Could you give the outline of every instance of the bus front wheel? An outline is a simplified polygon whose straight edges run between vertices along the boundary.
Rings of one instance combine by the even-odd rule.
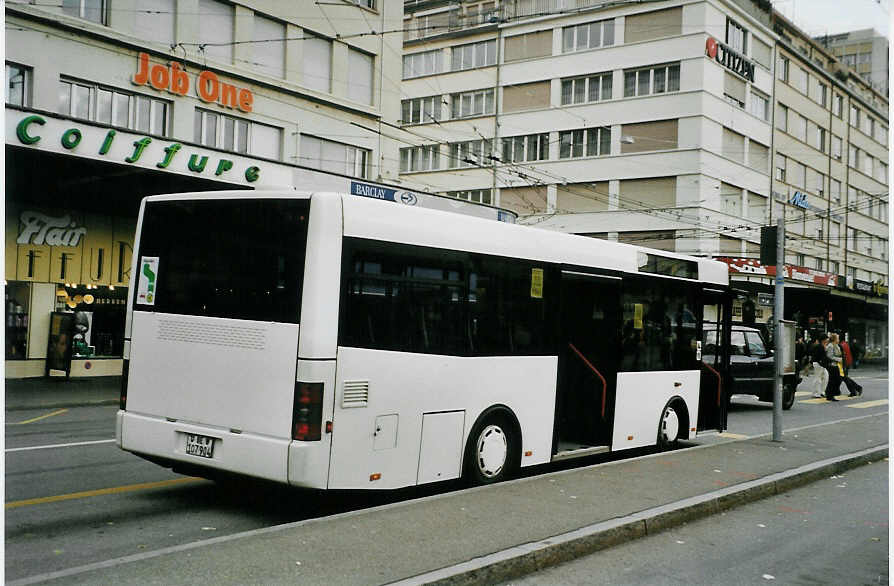
[[[662,449],[667,449],[676,445],[681,436],[681,432],[686,423],[685,418],[686,416],[682,406],[678,402],[672,401],[667,404],[662,412],[657,435],[657,445]]]
[[[519,457],[519,443],[515,427],[507,413],[497,412],[484,417],[477,423],[469,437],[466,453],[466,478],[471,484],[478,485],[490,484],[507,479],[517,469]]]

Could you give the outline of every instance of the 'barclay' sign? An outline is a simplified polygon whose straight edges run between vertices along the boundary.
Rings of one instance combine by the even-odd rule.
[[[708,57],[714,59],[719,63],[738,75],[751,82],[754,82],[754,77],[755,65],[745,57],[727,45],[711,37],[707,39],[705,52]]]

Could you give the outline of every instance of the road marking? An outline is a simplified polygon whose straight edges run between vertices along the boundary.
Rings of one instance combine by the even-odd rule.
[[[8,509],[40,504],[112,494],[118,494],[127,492],[165,487],[188,482],[194,482],[202,479],[191,477],[186,477],[161,481],[135,484],[59,495],[16,501],[5,503],[4,508]]]
[[[10,424],[15,425],[21,425],[30,423],[34,422],[50,417],[64,413],[68,411],[68,409],[59,409],[59,410],[37,417],[24,421],[12,423]]]
[[[4,449],[6,453],[13,452],[28,451],[32,450],[49,449],[90,445],[110,443],[115,442],[115,439],[108,439],[104,440],[100,440],[79,442],[70,443],[36,446],[13,448]]]
[[[720,437],[735,439],[748,439],[749,436],[746,435],[727,432],[723,432],[723,433],[716,434]]]
[[[868,401],[852,405],[848,405],[848,407],[855,408],[866,408],[884,405],[888,404],[889,401],[886,399],[881,399],[883,400]]]
[[[796,397],[807,396],[813,394],[809,391],[798,391],[800,392],[796,392],[795,395]]]
[[[816,404],[823,403],[828,400],[824,398],[815,398],[813,399],[799,401],[800,403],[811,404]],[[852,400],[857,398],[855,395],[854,397],[848,396],[836,396],[837,401],[847,401]]]

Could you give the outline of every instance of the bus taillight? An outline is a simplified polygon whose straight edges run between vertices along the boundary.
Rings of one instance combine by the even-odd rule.
[[[295,388],[295,394],[293,408],[292,431],[292,439],[300,441],[319,441],[321,437],[323,391],[323,383],[311,383],[297,382]]]
[[[119,410],[126,410],[127,392],[128,379],[129,369],[129,362],[128,358],[123,360],[122,377],[121,386],[119,400]]]

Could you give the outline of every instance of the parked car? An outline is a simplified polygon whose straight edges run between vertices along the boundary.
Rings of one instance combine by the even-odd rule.
[[[728,402],[732,394],[747,394],[756,396],[761,401],[772,402],[775,382],[775,366],[774,353],[769,348],[763,333],[759,329],[735,324],[732,327],[730,346],[730,372],[733,386],[726,395]],[[787,411],[794,405],[795,389],[800,382],[795,365],[789,365],[791,374],[784,375],[783,384],[782,408]],[[703,361],[712,365],[717,351],[717,330],[709,330],[706,325]]]

